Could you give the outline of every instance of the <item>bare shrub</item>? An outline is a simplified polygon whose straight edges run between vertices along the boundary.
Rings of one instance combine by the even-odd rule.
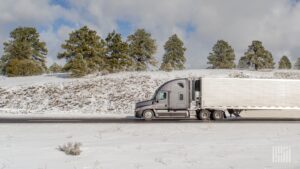
[[[64,154],[71,155],[75,155],[73,156],[79,155],[81,155],[79,154],[83,151],[80,150],[80,146],[83,144],[77,142],[73,143],[70,142],[68,143],[58,147],[58,150],[64,152],[66,153]]]

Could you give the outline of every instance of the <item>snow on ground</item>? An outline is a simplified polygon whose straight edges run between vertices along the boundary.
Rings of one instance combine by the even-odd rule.
[[[258,71],[224,70],[210,70],[205,69],[201,70],[189,70],[169,72],[163,72],[159,71],[153,72],[125,72],[105,75],[97,74],[90,75],[82,78],[69,78],[67,74],[55,74],[27,77],[15,77],[11,78],[0,76],[0,115],[3,116],[30,116],[67,116],[71,115],[84,116],[107,116],[122,116],[133,115],[135,102],[151,98],[156,88],[165,82],[174,78],[197,77],[238,77],[261,78],[300,78],[300,71]]]
[[[300,167],[300,123],[296,121],[267,121],[263,122],[239,121],[208,122],[184,123],[135,123],[123,123],[59,124],[46,123],[42,124],[0,124],[0,169],[18,169],[22,168],[31,169],[110,169],[118,168],[148,169],[204,168],[209,169],[222,168],[233,169],[238,168],[253,169],[295,169]],[[66,74],[48,75],[12,78],[0,77],[0,117],[54,116],[58,117],[67,116],[124,117],[133,115],[134,102],[150,98],[156,88],[166,81],[176,78],[205,76],[222,77],[279,78],[299,78],[300,72],[264,71],[260,72],[232,70],[187,70],[167,73],[163,72],[128,72],[105,75],[94,74],[83,78],[68,78]],[[78,156],[68,156],[56,149],[59,146],[70,142],[82,142],[82,154]],[[291,160],[275,163],[272,160],[291,156]],[[282,152],[274,152],[273,148],[287,148],[284,157]],[[262,112],[251,112],[249,117]],[[276,113],[282,117],[283,113],[279,111]]]
[[[94,124],[0,124],[0,169],[19,169],[21,168],[32,169],[115,169],[119,168],[126,169],[179,169],[183,168],[228,169],[236,169],[240,168],[247,169],[295,169],[300,167],[300,131],[298,122],[274,122],[270,123],[266,122],[237,122],[215,123],[200,122],[198,123],[150,123]],[[82,154],[78,156],[68,156],[56,149],[60,145],[69,142],[82,142]],[[285,156],[280,152],[273,152],[273,148],[282,147],[287,148],[285,152]],[[287,160],[280,163],[275,163],[271,160],[281,159],[283,157],[291,157],[291,161]]]

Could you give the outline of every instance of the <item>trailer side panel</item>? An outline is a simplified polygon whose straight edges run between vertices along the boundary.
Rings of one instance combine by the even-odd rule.
[[[221,109],[300,109],[300,80],[274,79],[254,79],[232,78],[202,78],[202,89],[201,94],[202,98],[202,108]]]

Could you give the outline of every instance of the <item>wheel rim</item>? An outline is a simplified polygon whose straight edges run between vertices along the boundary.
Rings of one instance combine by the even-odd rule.
[[[208,118],[208,114],[205,112],[203,113],[202,114],[202,118],[204,119]]]
[[[147,119],[151,119],[153,115],[152,116],[152,112],[147,111],[146,113],[145,111],[144,118]]]
[[[219,120],[222,119],[223,113],[222,111],[215,111],[213,114],[215,120]]]
[[[206,110],[202,110],[200,111],[198,116],[200,120],[208,120],[210,117],[210,112],[209,112]]]

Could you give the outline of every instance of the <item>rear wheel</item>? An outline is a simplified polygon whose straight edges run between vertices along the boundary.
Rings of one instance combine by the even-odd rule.
[[[210,111],[206,110],[200,110],[197,114],[197,118],[200,120],[209,120],[210,118]]]
[[[211,114],[213,120],[220,120],[224,119],[224,112],[220,110],[216,110],[212,112],[212,116]]]
[[[144,120],[148,121],[153,119],[154,115],[152,110],[145,110],[143,114],[143,116]]]

